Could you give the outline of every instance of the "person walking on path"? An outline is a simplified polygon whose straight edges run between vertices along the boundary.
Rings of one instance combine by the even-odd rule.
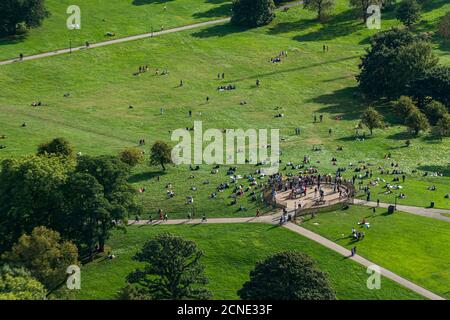
[[[202,217],[202,223],[206,223],[207,221],[206,214],[203,214]]]

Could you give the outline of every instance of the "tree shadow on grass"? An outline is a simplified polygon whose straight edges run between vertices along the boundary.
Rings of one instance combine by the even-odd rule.
[[[192,16],[195,18],[215,18],[219,17],[228,16],[231,14],[231,7],[232,7],[231,3],[225,3],[220,6],[216,7],[213,8],[207,11],[203,12],[194,13]]]
[[[175,0],[133,0],[133,2],[132,4],[136,6],[139,6],[151,4],[164,4]]]
[[[158,171],[154,172],[144,172],[135,174],[130,176],[128,180],[131,183],[136,183],[144,181],[148,181],[153,179],[157,177],[157,176],[161,176],[166,175],[166,172],[164,171]]]
[[[249,29],[241,27],[239,27],[231,24],[231,23],[227,23],[225,24],[217,25],[203,29],[197,32],[193,33],[192,32],[192,37],[201,38],[222,37],[238,33],[244,32]]]
[[[342,115],[344,120],[355,120],[360,118],[361,113],[366,107],[366,106],[361,99],[358,93],[359,92],[357,87],[347,87],[334,91],[334,92],[321,95],[310,100],[310,102],[326,105],[317,111],[319,113],[325,113],[337,115]]]
[[[441,165],[443,166],[437,165],[428,165],[418,166],[417,169],[426,172],[438,172],[443,173],[443,175],[447,177],[450,176],[450,164],[446,165]]]
[[[349,35],[363,28],[363,24],[355,18],[354,11],[352,10],[348,10],[331,17],[329,21],[322,24],[315,19],[311,20],[301,20],[294,22],[284,22],[276,25],[268,30],[268,34],[276,34],[299,30],[303,30],[311,28],[319,28],[319,29],[306,34],[294,36],[293,39],[299,41],[326,41]]]
[[[0,38],[0,47],[4,45],[14,45],[18,43],[23,42],[27,37],[27,33],[24,33],[22,34]]]

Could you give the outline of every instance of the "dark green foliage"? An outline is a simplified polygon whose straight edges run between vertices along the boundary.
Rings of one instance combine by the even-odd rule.
[[[64,138],[56,138],[46,143],[39,145],[37,153],[39,155],[48,154],[61,155],[59,156],[69,157],[74,155],[74,151],[72,146],[68,140]]]
[[[431,69],[437,65],[438,59],[434,53],[430,44],[425,36],[421,35],[416,35],[405,29],[394,28],[390,30],[376,34],[371,40],[371,45],[367,52],[362,58],[360,66],[361,73],[357,77],[360,89],[370,98],[374,99],[385,98],[385,97],[394,99],[406,93],[410,83],[423,75],[426,71]]]
[[[418,4],[416,0],[403,0],[399,5],[396,12],[397,19],[407,26],[410,26],[415,23],[419,21],[421,17],[421,7],[419,3]]]
[[[193,299],[207,299],[211,298],[211,294],[207,289],[203,287],[209,281],[204,274],[204,266],[199,262],[204,253],[198,249],[195,243],[169,233],[163,233],[156,236],[145,244],[141,251],[134,256],[134,260],[145,263],[143,269],[137,269],[127,276],[127,282],[139,285],[141,295],[144,291],[146,296],[161,300],[168,299],[172,300]]]
[[[44,0],[0,0],[0,35],[12,35],[16,33],[20,24],[22,24],[30,28],[40,26],[43,19],[49,16],[49,12],[45,8]]]
[[[318,270],[313,260],[306,254],[294,252],[282,252],[273,255],[261,262],[257,263],[255,269],[250,272],[250,280],[244,284],[243,288],[238,291],[238,295],[245,300],[332,300],[336,299],[335,294],[329,283],[327,275],[323,272]]]
[[[273,0],[233,0],[231,23],[239,26],[250,27],[258,27],[266,25],[270,23],[275,17],[275,5]]]
[[[410,95],[419,101],[419,105],[424,106],[427,100],[431,98],[435,100],[439,101],[446,105],[449,110],[450,106],[450,67],[441,65],[428,70],[426,70],[423,74],[410,84],[409,89]]]
[[[153,145],[151,149],[150,162],[151,165],[161,165],[164,171],[165,170],[166,170],[165,164],[168,164],[172,163],[172,159],[171,154],[172,150],[170,146],[164,142],[162,141],[158,141],[153,144]]]

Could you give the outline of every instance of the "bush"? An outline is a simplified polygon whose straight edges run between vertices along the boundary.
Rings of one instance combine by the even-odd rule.
[[[250,271],[250,280],[243,285],[243,288],[238,291],[238,295],[244,300],[332,300],[336,299],[335,294],[329,282],[327,275],[323,272],[318,270],[313,260],[306,254],[286,251],[272,255],[262,262],[258,262],[254,270]]]
[[[138,149],[134,148],[128,148],[119,153],[119,157],[122,162],[127,164],[131,167],[133,167],[137,165],[143,161],[143,156],[142,152]]]
[[[425,109],[425,113],[427,116],[430,123],[430,124],[434,125],[447,114],[448,114],[447,108],[441,103],[437,101],[431,101],[426,105]]]
[[[273,0],[233,0],[231,23],[235,25],[247,27],[258,27],[266,25],[270,23],[275,17],[275,5]]]

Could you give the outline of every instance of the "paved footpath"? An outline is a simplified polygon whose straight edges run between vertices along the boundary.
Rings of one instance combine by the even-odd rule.
[[[442,213],[446,214],[450,214],[450,210],[443,209],[425,208],[420,207],[412,206],[401,205],[397,204],[397,210],[413,214],[436,219],[444,221],[450,222],[450,217],[444,216],[443,217]],[[377,202],[368,202],[364,200],[358,199],[354,199],[354,204],[362,205],[367,206],[373,207],[377,207]],[[380,203],[380,208],[386,208],[392,204],[384,203]]]
[[[368,260],[358,255],[350,257],[350,251],[343,247],[311,231],[290,222],[282,226],[292,231],[318,243],[366,267],[372,266],[376,266],[380,268],[382,276],[386,277],[399,284],[419,294],[428,299],[435,300],[445,300],[445,299],[410,281],[384,268],[379,266]],[[130,222],[130,225],[177,225],[200,224],[219,224],[242,223],[263,223],[276,225],[279,221],[279,215],[268,215],[260,217],[232,218],[218,218],[208,219],[207,222],[203,222],[199,219],[191,220],[181,220],[155,221],[151,224],[146,220]]]
[[[29,56],[24,56],[22,61],[28,61],[33,60],[65,54],[71,53],[82,50],[88,50],[94,48],[102,47],[132,41],[148,38],[159,36],[166,34],[174,33],[198,28],[220,24],[224,23],[229,22],[231,18],[225,18],[193,24],[174,28],[155,32],[151,32],[107,41],[95,43],[90,44],[89,47],[83,46],[76,47],[57,50]],[[298,1],[279,7],[278,10],[283,10],[286,8],[290,8],[302,5],[303,1]],[[0,61],[0,65],[5,65],[12,64],[18,62],[22,62],[17,58],[8,60]]]

